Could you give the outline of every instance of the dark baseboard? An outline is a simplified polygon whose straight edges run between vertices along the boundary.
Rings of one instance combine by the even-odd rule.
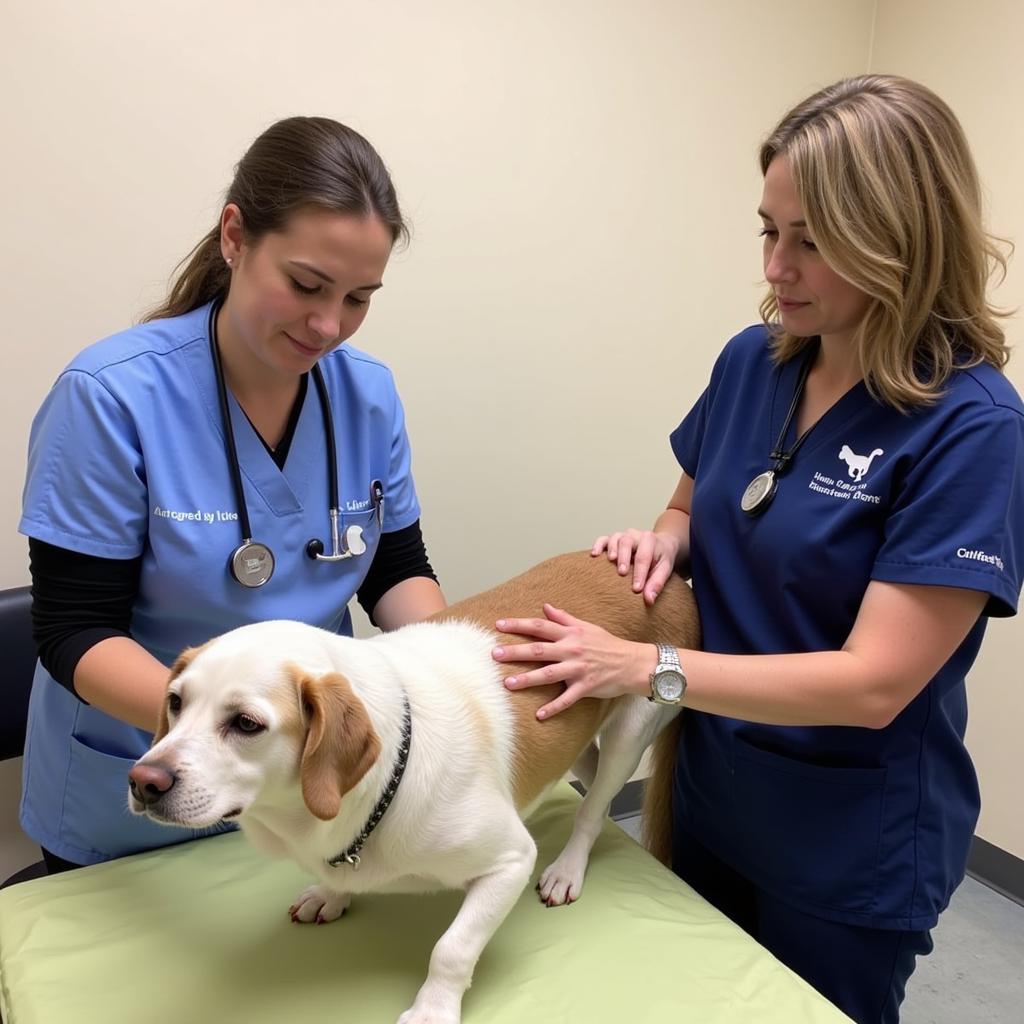
[[[1024,861],[979,837],[974,836],[968,861],[967,874],[1004,896],[1024,906]]]
[[[973,878],[1024,907],[1024,861],[979,837],[974,836],[968,862],[967,873]],[[643,792],[643,780],[635,780],[628,783],[612,802],[610,815],[614,820],[640,814]],[[571,783],[581,794],[585,791],[577,780]]]

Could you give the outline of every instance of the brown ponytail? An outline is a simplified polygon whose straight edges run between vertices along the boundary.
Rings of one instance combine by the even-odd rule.
[[[253,142],[238,165],[224,201],[239,206],[246,243],[255,244],[267,233],[283,230],[290,215],[302,207],[315,207],[358,216],[376,215],[390,230],[394,242],[405,241],[409,235],[388,170],[370,143],[357,132],[327,117],[292,117],[275,123]],[[176,276],[166,300],[144,316],[145,321],[181,315],[227,294],[231,276],[221,254],[219,223],[208,232],[176,268]]]

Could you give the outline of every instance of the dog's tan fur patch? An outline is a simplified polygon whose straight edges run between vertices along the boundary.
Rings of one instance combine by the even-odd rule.
[[[498,617],[544,617],[542,603],[547,602],[625,639],[648,643],[665,642],[681,647],[699,647],[700,635],[696,606],[690,589],[679,576],[672,576],[652,608],[646,605],[641,594],[633,593],[630,576],[622,577],[605,556],[591,557],[586,551],[557,556],[492,589],[454,605],[432,617],[436,620],[467,619],[493,630]],[[565,774],[604,721],[616,702],[586,698],[550,720],[537,721],[536,710],[559,694],[561,684],[528,689],[509,695],[515,722],[513,784],[516,807],[527,807],[556,779]],[[503,677],[536,668],[537,664],[501,664]],[[500,634],[501,643],[522,643],[526,637]]]

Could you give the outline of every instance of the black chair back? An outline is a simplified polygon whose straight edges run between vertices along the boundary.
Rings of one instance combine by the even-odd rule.
[[[22,755],[25,740],[29,698],[37,657],[36,649],[32,634],[30,587],[0,590],[0,656],[3,662],[0,685],[0,761]]]
[[[0,761],[21,756],[26,734],[29,698],[37,657],[36,648],[32,635],[30,587],[0,590],[0,655],[3,659],[3,668],[0,672]],[[45,875],[47,870],[42,860],[25,867],[0,883],[1,888]]]

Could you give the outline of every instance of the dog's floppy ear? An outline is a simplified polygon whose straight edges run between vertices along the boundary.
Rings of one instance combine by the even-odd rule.
[[[342,797],[360,781],[379,755],[380,742],[364,705],[354,693],[348,680],[339,672],[318,676],[296,673],[296,681],[306,723],[306,736],[300,771],[303,798],[310,812],[321,820],[331,820],[339,813]]]
[[[188,647],[181,652],[171,667],[167,682],[167,686],[187,668],[198,652],[200,648]],[[166,695],[161,704],[157,728],[152,741],[154,745],[164,737],[169,730],[169,722],[167,712],[167,703]]]

